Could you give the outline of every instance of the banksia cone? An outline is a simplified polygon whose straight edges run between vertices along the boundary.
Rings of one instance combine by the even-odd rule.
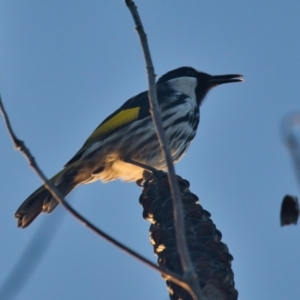
[[[299,216],[299,207],[298,198],[294,196],[289,195],[285,195],[285,196],[282,201],[280,216],[281,226],[293,224],[297,224]]]
[[[232,255],[229,254],[227,246],[221,241],[222,235],[210,218],[210,213],[202,208],[196,195],[190,192],[189,187],[189,182],[177,176],[183,204],[184,218],[186,230],[186,236],[188,248],[193,265],[198,277],[199,284],[202,289],[205,300],[233,300],[237,299],[238,293],[234,286],[234,275],[231,267]],[[140,202],[143,207],[143,217],[147,220],[151,222],[150,231],[150,240],[154,248],[154,252],[158,257],[158,264],[178,274],[182,274],[182,269],[176,243],[173,214],[173,207],[167,175],[165,172],[155,172],[152,178],[145,179],[143,186],[143,191],[140,197]],[[189,293],[179,286],[170,281],[167,281],[168,288],[171,300],[191,300]]]

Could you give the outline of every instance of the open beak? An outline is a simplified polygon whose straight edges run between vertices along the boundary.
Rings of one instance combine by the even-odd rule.
[[[215,86],[213,85],[218,85],[227,83],[238,82],[243,82],[244,80],[242,75],[232,74],[228,75],[216,75],[211,77],[208,82],[209,82],[210,85]]]

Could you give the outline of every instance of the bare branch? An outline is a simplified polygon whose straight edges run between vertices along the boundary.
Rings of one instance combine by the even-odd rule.
[[[51,243],[57,232],[65,215],[64,212],[66,212],[62,209],[57,211],[52,218],[45,218],[38,228],[18,259],[17,259],[13,268],[7,275],[6,273],[6,279],[1,283],[0,288],[0,299],[11,300],[16,299],[31,276],[34,272],[36,268],[49,248],[49,244]],[[51,226],[51,230],[49,230],[49,225]]]
[[[155,264],[135,251],[121,243],[97,227],[85,218],[80,214],[70,205],[66,201],[62,196],[59,190],[48,180],[35,161],[34,157],[32,155],[29,150],[25,145],[25,143],[17,138],[11,126],[10,121],[3,104],[1,94],[0,95],[0,111],[3,116],[4,122],[8,130],[9,135],[13,143],[15,148],[21,152],[28,161],[30,166],[37,174],[40,178],[44,184],[45,188],[49,191],[56,201],[60,203],[71,215],[88,228],[112,244],[143,263],[154,270],[159,272],[165,276],[169,280],[177,284],[187,290],[191,293],[193,292],[188,284],[181,276]]]
[[[300,113],[293,113],[285,118],[282,123],[282,134],[285,143],[290,153],[292,160],[293,165],[295,169],[297,180],[300,187],[300,145],[299,141],[300,117]],[[281,207],[280,216],[281,226],[293,224],[297,224],[299,216],[299,207],[298,198],[295,196],[287,195],[283,198]]]
[[[290,115],[283,120],[282,127],[282,134],[287,147],[290,152],[293,162],[296,173],[297,179],[300,186],[300,148],[299,137],[297,133],[294,131],[300,130],[300,113],[295,113],[291,115]]]
[[[158,105],[155,80],[155,74],[146,35],[140,18],[136,6],[132,0],[125,0],[126,4],[130,11],[134,20],[137,32],[139,36],[145,59],[148,78],[148,84],[149,90],[148,95],[149,97],[150,111],[160,146],[164,154],[168,169],[168,175],[173,202],[174,218],[176,234],[176,240],[179,253],[184,272],[184,277],[189,283],[191,287],[197,296],[195,300],[200,299],[202,294],[200,287],[198,284],[197,277],[190,258],[187,246],[185,226],[184,222],[181,197],[180,196],[179,188],[176,179],[175,170],[168,143],[164,130]]]

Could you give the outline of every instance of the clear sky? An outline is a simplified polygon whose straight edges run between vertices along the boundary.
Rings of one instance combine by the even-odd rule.
[[[300,247],[299,226],[279,227],[279,210],[282,197],[287,193],[298,195],[299,191],[289,155],[280,137],[280,126],[283,116],[299,109],[300,55],[300,2],[271,0],[231,1],[153,0],[136,2],[147,32],[156,72],[159,76],[174,68],[187,65],[212,74],[236,73],[245,75],[245,83],[223,85],[210,92],[201,108],[201,119],[198,133],[187,154],[176,167],[177,173],[191,182],[191,191],[199,196],[202,206],[209,211],[232,255],[236,286],[242,300],[281,299],[299,300]],[[123,1],[64,1],[0,0],[0,86],[3,99],[17,135],[24,140],[47,175],[52,176],[72,157],[95,127],[126,100],[147,88],[144,61],[131,16]],[[166,300],[168,296],[164,282],[159,275],[107,243],[89,231],[70,216],[63,212],[64,217],[42,260],[17,299],[58,299],[121,299]],[[41,215],[28,229],[17,229],[14,212],[25,198],[40,185],[40,181],[28,166],[23,157],[14,150],[1,120],[0,123],[0,254],[0,286],[39,228],[45,225],[45,237],[54,230],[59,210],[51,215]],[[76,208],[100,227],[154,261],[155,257],[148,239],[149,224],[142,219],[142,208],[137,201],[141,191],[135,184],[117,181],[109,184],[96,183],[80,187],[68,198]]]

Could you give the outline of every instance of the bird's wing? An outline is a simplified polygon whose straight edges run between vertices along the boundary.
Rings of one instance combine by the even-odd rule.
[[[148,99],[147,92],[143,92],[125,102],[122,106],[104,120],[93,132],[85,142],[82,147],[65,166],[65,167],[78,160],[79,160],[83,153],[96,142],[104,139],[110,134],[114,131],[118,130],[123,127],[131,123],[137,119],[142,119],[147,117],[150,115],[149,108],[149,104]]]

